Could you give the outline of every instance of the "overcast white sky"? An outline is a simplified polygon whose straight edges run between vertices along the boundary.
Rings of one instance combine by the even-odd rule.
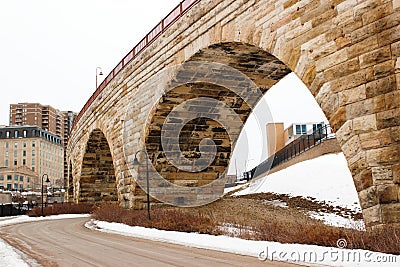
[[[72,110],[78,113],[95,89],[96,67],[101,67],[105,75],[100,77],[99,83],[134,46],[164,17],[181,1],[177,0],[149,0],[143,1],[123,0],[0,0],[0,84],[1,88],[0,107],[0,125],[9,125],[9,104],[21,102],[36,102],[52,106],[61,110]],[[308,90],[294,75],[290,75],[267,93],[265,97],[275,122],[282,121],[287,126],[293,122],[325,120],[324,116]],[[264,142],[261,137],[267,121],[261,108],[257,113],[261,119],[259,127],[254,119],[249,118],[250,125],[246,127],[251,143],[242,142],[236,152],[238,170],[243,170],[246,160],[249,169],[267,156],[259,144]]]

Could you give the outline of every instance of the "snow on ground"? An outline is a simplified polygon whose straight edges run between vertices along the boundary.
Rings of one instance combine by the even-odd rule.
[[[112,233],[193,247],[215,250],[257,257],[261,260],[267,259],[272,260],[296,262],[305,265],[330,266],[378,266],[399,266],[400,256],[363,250],[352,250],[336,247],[325,247],[312,245],[292,244],[283,244],[275,242],[246,240],[225,236],[215,236],[203,234],[160,230],[141,227],[133,227],[121,224],[90,220],[86,225],[89,229]],[[243,185],[231,189],[237,189],[242,186],[244,189],[234,194],[240,195],[265,192],[271,192],[296,196],[312,197],[319,201],[325,201],[331,205],[344,207],[356,210],[361,210],[350,172],[347,167],[346,161],[342,153],[327,155],[297,164],[252,182],[248,185]],[[27,266],[14,250],[0,240],[0,266]],[[354,222],[333,214],[309,212],[310,216],[321,219],[333,225],[341,226],[350,224],[352,228],[362,229],[362,222]],[[32,218],[25,216],[18,216],[5,220],[0,220],[0,226],[28,221],[82,217],[82,215],[60,215],[41,218]],[[340,241],[339,245],[346,244],[345,240]],[[3,261],[7,265],[1,265]]]
[[[345,207],[352,209],[357,209],[361,210],[357,194],[350,171],[349,171],[346,160],[342,152],[338,154],[329,154],[310,160],[305,161],[298,163],[278,172],[263,177],[252,182],[249,187],[233,195],[241,195],[266,192],[272,192],[282,194],[289,194],[295,196],[313,197],[320,201],[325,201],[331,205]]]
[[[12,247],[6,243],[1,239],[0,240],[0,267],[17,267],[21,266],[22,267],[26,266],[28,267],[29,266],[22,258],[13,247]]]
[[[92,220],[85,224],[89,229],[96,230],[103,232],[118,234],[164,242],[172,243],[186,246],[220,251],[237,254],[257,257],[261,260],[267,260],[294,262],[303,265],[328,266],[377,266],[377,262],[381,266],[397,266],[400,262],[400,256],[362,250],[353,250],[331,247],[325,247],[312,245],[292,244],[283,244],[276,242],[246,240],[227,236],[216,236],[204,234],[169,231],[155,229],[151,229],[137,226],[129,226],[122,224]]]
[[[252,181],[248,187],[232,195],[242,195],[267,192],[282,194],[287,194],[293,196],[301,196],[305,198],[315,198],[316,201],[323,201],[333,206],[339,206],[350,209],[354,211],[361,212],[358,196],[354,185],[352,176],[348,168],[346,160],[343,153],[325,155],[317,158],[301,162],[277,172]],[[326,224],[348,227],[353,224],[359,225],[363,222],[356,222],[337,216],[320,214],[320,217],[313,213],[313,217],[324,220]]]

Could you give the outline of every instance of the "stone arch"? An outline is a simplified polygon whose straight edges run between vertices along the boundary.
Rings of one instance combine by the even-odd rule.
[[[400,220],[399,193],[399,186],[394,179],[400,152],[398,141],[395,140],[397,123],[390,112],[376,114],[385,110],[385,104],[381,102],[385,99],[382,90],[390,92],[396,89],[394,74],[377,83],[373,80],[382,78],[374,76],[369,77],[369,70],[360,70],[363,76],[364,86],[353,88],[354,71],[350,70],[350,75],[346,72],[352,63],[347,61],[329,70],[319,71],[322,66],[316,66],[315,62],[308,60],[301,69],[297,68],[293,69],[294,73],[299,76],[309,89],[327,117],[332,127],[336,131],[339,143],[346,157],[359,197],[366,223],[369,227],[380,223],[392,223]],[[272,54],[256,46],[238,42],[225,42],[211,45],[195,53],[188,61],[205,61],[222,63],[232,67],[244,73],[254,81],[264,94],[271,86],[293,70],[288,66],[294,63],[282,61]],[[211,94],[212,90],[218,91],[227,96],[225,90],[212,85],[200,84],[179,87],[163,96],[153,115],[152,121],[160,122],[166,117],[170,109],[184,99],[189,99],[195,96],[212,96],[229,104],[225,99]],[[181,175],[189,178],[185,181],[180,178],[178,182],[186,186],[197,186],[203,183],[208,183],[207,179],[214,179],[228,167],[231,150],[223,155],[221,150],[211,169],[207,170],[207,175],[185,174]],[[152,140],[157,140],[159,133],[159,124],[150,123],[146,140],[148,155],[154,162],[163,163],[159,165],[159,169],[164,171],[165,178],[172,180],[176,171],[159,153],[159,147]],[[210,131],[210,127],[195,129],[195,124],[207,125],[207,120],[193,122],[187,129],[192,129],[190,135],[199,136],[205,136],[204,132]],[[244,123],[251,111],[242,104],[237,107],[236,111],[241,109],[241,116]],[[197,153],[196,148],[198,143],[186,147],[187,155]],[[226,140],[220,136],[222,143],[236,142],[236,140]],[[367,89],[366,99],[359,95]],[[236,98],[233,103],[241,103],[237,97],[230,96]],[[384,134],[385,139],[378,138],[379,134]],[[204,88],[205,94],[199,93]],[[393,105],[392,101],[387,105]]]
[[[227,171],[232,151],[242,128],[252,110],[248,103],[232,89],[210,82],[188,82],[178,85],[163,95],[151,114],[145,139],[146,147],[149,157],[157,172],[172,183],[182,186],[191,187],[197,187],[209,184]],[[203,97],[214,99],[221,102],[234,111],[241,122],[233,121],[229,124],[235,128],[229,137],[225,127],[229,125],[222,125],[217,121],[200,115],[209,112],[219,113],[215,107],[200,107],[195,104],[186,108],[193,110],[198,109],[198,117],[188,122],[181,131],[179,139],[179,146],[185,158],[192,160],[200,159],[199,143],[206,138],[212,139],[217,147],[216,156],[211,164],[205,169],[199,172],[187,172],[179,170],[168,161],[161,145],[161,133],[170,130],[174,131],[176,129],[163,129],[162,127],[171,111],[177,106],[188,100],[197,99]],[[241,72],[251,79],[258,87],[261,93],[257,99],[250,95],[247,100],[254,104],[259,101],[265,92],[291,71],[285,64],[269,53],[252,45],[235,42],[227,42],[212,45],[199,51],[190,58],[187,62],[208,62],[217,63],[223,66],[228,66]],[[197,69],[193,64],[193,69],[185,67],[183,71],[178,71],[172,84],[176,83],[180,76],[199,77],[216,75],[210,68]],[[240,77],[231,77],[227,78],[234,80],[229,82],[236,88],[242,85],[247,86],[245,81]],[[185,203],[185,196],[175,196]]]
[[[103,132],[99,129],[95,129],[91,133],[87,142],[83,158],[78,188],[79,188],[78,196],[76,198],[78,202],[87,202],[94,203],[108,201],[118,201],[115,172],[114,168],[113,159],[108,142]]]
[[[379,224],[400,223],[400,198],[399,194],[400,174],[400,118],[400,47],[399,22],[400,6],[398,1],[361,1],[345,0],[313,1],[278,1],[273,3],[269,0],[248,1],[244,0],[231,1],[217,0],[213,1],[199,1],[179,22],[172,25],[142,53],[128,64],[105,88],[102,92],[93,96],[94,101],[85,107],[71,135],[68,146],[69,152],[74,160],[74,177],[78,179],[87,130],[97,125],[117,140],[124,127],[117,121],[124,116],[126,105],[132,103],[136,108],[135,118],[129,121],[132,126],[130,132],[130,144],[136,151],[143,148],[144,136],[140,134],[154,104],[154,99],[158,99],[158,88],[154,87],[146,91],[141,91],[141,85],[152,76],[169,66],[187,61],[200,51],[225,43],[236,43],[248,44],[272,55],[283,63],[301,79],[313,95],[336,131],[338,140],[347,159],[361,203],[366,224],[372,226]],[[125,161],[117,145],[113,146],[117,173],[126,170],[128,162],[133,161],[133,154]],[[131,205],[135,202],[136,186],[123,190],[131,194]],[[136,178],[134,171],[131,178]]]

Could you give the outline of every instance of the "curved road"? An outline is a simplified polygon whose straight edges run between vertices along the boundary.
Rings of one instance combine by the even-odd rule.
[[[104,233],[87,229],[84,225],[88,218],[53,220],[24,223],[1,227],[0,232],[2,238],[15,247],[34,259],[40,264],[44,266],[116,266],[120,267],[127,266],[289,266],[288,264],[276,262],[261,262],[256,258],[209,250],[192,248],[188,247],[113,234]]]

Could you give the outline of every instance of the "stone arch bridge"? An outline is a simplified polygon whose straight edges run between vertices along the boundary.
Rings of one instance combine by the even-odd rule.
[[[88,101],[78,116],[70,137],[67,150],[69,177],[69,197],[77,202],[94,201],[118,201],[122,206],[140,208],[144,206],[146,195],[139,185],[150,175],[150,196],[177,205],[201,204],[205,201],[211,201],[222,192],[223,180],[236,139],[253,106],[268,89],[290,72],[294,72],[310,90],[336,132],[339,143],[346,157],[362,207],[365,221],[368,226],[400,222],[400,11],[400,0],[185,0],[158,25],[117,65]],[[174,123],[180,120],[179,114],[189,116],[179,130],[178,136],[172,137],[177,129]],[[138,167],[132,165],[136,155],[142,164]],[[171,113],[183,104],[186,111]],[[151,166],[148,173],[143,165],[146,159]],[[214,156],[210,158],[202,157],[210,150]],[[145,148],[148,155],[134,153]],[[173,188],[173,194],[166,194],[169,188]],[[181,155],[171,161],[177,151]],[[210,77],[220,79],[216,84]],[[156,172],[162,178],[153,178]],[[228,124],[219,123],[219,118]]]

